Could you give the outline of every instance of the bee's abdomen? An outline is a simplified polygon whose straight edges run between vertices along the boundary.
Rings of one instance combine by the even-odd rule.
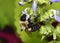
[[[40,29],[40,26],[37,24],[29,24],[28,27],[32,29],[31,30],[30,32],[33,32]]]
[[[40,29],[40,26],[37,24],[36,23],[32,29],[32,33],[33,32]]]

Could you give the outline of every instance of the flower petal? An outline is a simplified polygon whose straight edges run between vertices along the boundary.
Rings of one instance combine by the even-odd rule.
[[[56,21],[60,22],[60,16],[57,15],[55,19],[56,19]]]
[[[56,12],[55,16],[55,20],[58,22],[60,22],[60,16],[58,16],[59,12],[57,9],[56,11],[55,14]]]
[[[37,4],[35,0],[34,0],[32,6],[33,11],[36,12]]]
[[[50,2],[60,2],[60,0],[50,0]]]
[[[22,11],[22,15],[25,14],[27,13],[24,11]]]

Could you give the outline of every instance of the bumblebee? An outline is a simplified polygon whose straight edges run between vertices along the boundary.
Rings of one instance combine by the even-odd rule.
[[[22,28],[21,31],[24,30],[26,30],[26,28],[29,32],[33,32],[40,29],[41,25],[45,25],[44,24],[43,22],[33,23],[31,19],[30,20],[30,16],[26,21],[27,16],[28,15],[24,14],[20,17],[20,24]]]

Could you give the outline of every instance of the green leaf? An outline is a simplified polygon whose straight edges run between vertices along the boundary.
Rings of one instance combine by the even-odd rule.
[[[60,10],[60,3],[54,2],[51,6],[52,9]]]
[[[56,28],[57,33],[58,34],[56,35],[60,37],[60,24],[58,24]]]

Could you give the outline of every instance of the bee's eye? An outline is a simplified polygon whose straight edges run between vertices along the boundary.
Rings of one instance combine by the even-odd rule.
[[[26,21],[26,14],[25,14],[21,16],[20,20],[22,21]]]

